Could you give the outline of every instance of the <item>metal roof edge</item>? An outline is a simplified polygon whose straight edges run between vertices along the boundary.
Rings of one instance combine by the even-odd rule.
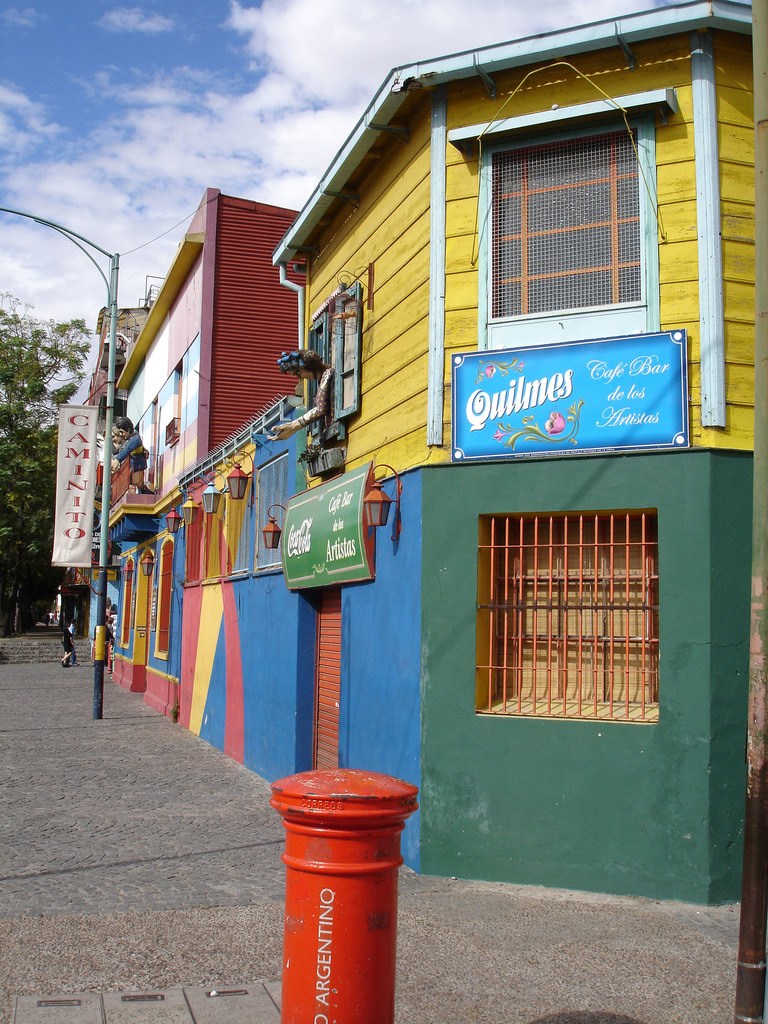
[[[340,191],[378,135],[378,130],[369,126],[389,124],[408,94],[398,89],[406,80],[415,79],[423,86],[431,87],[476,75],[478,66],[487,74],[533,63],[544,56],[549,58],[600,49],[618,42],[618,36],[628,43],[644,41],[673,33],[712,28],[748,34],[752,32],[752,4],[728,0],[692,0],[686,3],[675,4],[492,45],[394,68],[387,76],[362,116],[334,158],[289,230],[273,252],[273,264],[283,263],[295,258],[325,211],[335,201],[331,193]]]
[[[146,321],[130,353],[117,383],[120,388],[125,389],[129,388],[135,377],[170,308],[204,244],[204,232],[187,233],[180,244],[156,299],[153,303]]]

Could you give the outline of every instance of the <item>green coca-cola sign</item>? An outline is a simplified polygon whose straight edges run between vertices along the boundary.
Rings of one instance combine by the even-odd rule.
[[[296,495],[288,503],[282,531],[282,563],[288,589],[302,589],[372,579],[374,575],[373,562],[374,541],[363,521],[363,499],[371,483],[371,464],[369,463],[328,483]]]

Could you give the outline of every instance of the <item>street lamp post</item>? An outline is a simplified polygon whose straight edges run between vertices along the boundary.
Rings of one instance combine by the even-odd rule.
[[[97,597],[97,616],[94,659],[93,718],[99,721],[103,716],[103,698],[106,651],[106,604],[109,526],[109,512],[111,500],[111,441],[114,413],[118,281],[119,277],[119,254],[110,253],[82,235],[57,223],[30,213],[0,206],[0,212],[23,217],[54,230],[66,237],[84,253],[97,269],[107,287],[107,305],[110,321],[105,437],[103,460],[102,501],[99,552],[99,568],[96,591]],[[109,278],[88,248],[95,250],[110,260]]]

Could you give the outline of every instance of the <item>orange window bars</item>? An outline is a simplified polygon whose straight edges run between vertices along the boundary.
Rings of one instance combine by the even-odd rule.
[[[560,515],[488,516],[480,520],[476,709],[479,713],[635,722],[658,722],[658,591],[657,524],[655,512]]]
[[[639,178],[634,138],[626,130],[494,153],[492,163],[493,229],[492,252],[493,276],[492,317],[502,318],[642,301],[642,286]]]

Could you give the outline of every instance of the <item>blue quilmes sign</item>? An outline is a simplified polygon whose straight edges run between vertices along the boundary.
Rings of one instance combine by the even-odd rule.
[[[476,460],[630,450],[656,450],[688,447],[687,350],[685,330],[668,332],[526,348],[456,354],[452,358],[452,461],[457,462]]]

